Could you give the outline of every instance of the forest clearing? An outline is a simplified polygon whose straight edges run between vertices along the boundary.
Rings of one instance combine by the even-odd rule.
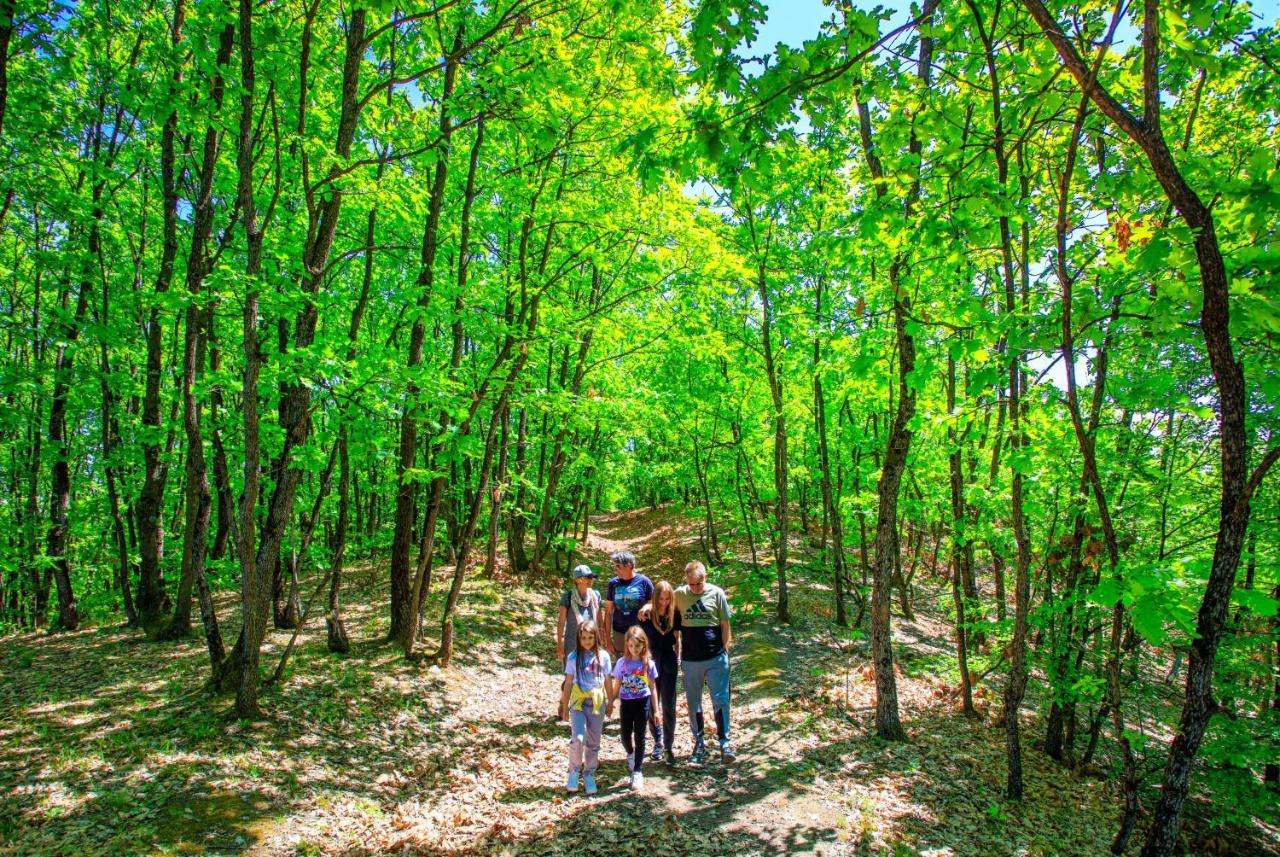
[[[0,851],[15,853],[501,854],[1275,854],[1280,823],[1280,10],[1273,0],[524,0],[0,0]]]

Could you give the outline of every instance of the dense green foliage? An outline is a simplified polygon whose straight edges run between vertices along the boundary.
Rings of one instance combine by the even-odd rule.
[[[60,4],[0,1],[0,282],[4,282],[4,370],[0,378],[0,621],[6,629],[111,619],[122,611],[157,634],[173,610],[147,594],[146,491],[153,490],[165,549],[154,554],[167,598],[189,614],[193,587],[256,589],[237,544],[246,473],[262,475],[257,521],[274,571],[275,621],[292,625],[290,570],[317,567],[333,577],[332,622],[343,554],[394,555],[398,509],[406,568],[391,594],[415,614],[413,579],[462,556],[439,652],[472,542],[489,546],[488,573],[503,554],[520,576],[563,569],[590,511],[679,501],[699,508],[707,558],[753,566],[754,604],[786,615],[787,540],[805,538],[822,547],[834,621],[856,627],[871,618],[877,555],[892,566],[893,609],[909,617],[920,578],[954,581],[963,685],[979,663],[1018,676],[1025,643],[1034,702],[1046,710],[1047,746],[1072,767],[1095,765],[1098,733],[1135,749],[1155,777],[1172,715],[1146,722],[1148,690],[1192,644],[1215,557],[1223,561],[1220,373],[1210,363],[1195,229],[1141,149],[1071,76],[1026,6],[955,2],[895,16],[838,3],[803,47],[754,43],[764,7],[748,0],[443,4],[431,9],[310,2],[233,6],[210,0]],[[1182,177],[1210,210],[1230,284],[1230,342],[1243,369],[1252,506],[1221,647],[1208,655],[1216,708],[1201,753],[1209,786],[1263,802],[1262,768],[1280,762],[1279,500],[1265,470],[1280,427],[1280,139],[1275,108],[1280,34],[1245,3],[1058,4],[1051,10],[1107,92],[1163,133]],[[909,442],[890,543],[875,540],[892,438]],[[246,447],[246,412],[260,416],[261,452]],[[276,502],[282,513],[276,552],[267,536]],[[252,88],[242,39],[251,16]],[[730,531],[751,555],[729,554]]]

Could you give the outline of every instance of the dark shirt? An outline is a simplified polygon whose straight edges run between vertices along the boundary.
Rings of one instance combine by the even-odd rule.
[[[614,603],[612,618],[612,629],[623,634],[638,621],[637,615],[640,608],[652,598],[654,587],[650,579],[636,572],[630,580],[624,581],[618,577],[612,578],[608,585],[606,600]]]
[[[654,624],[651,618],[644,620],[639,623],[649,640],[651,658],[658,664],[660,673],[665,673],[669,670],[675,670],[678,666],[676,650],[677,633],[680,627],[680,616],[676,612],[674,627],[664,634],[660,632]]]

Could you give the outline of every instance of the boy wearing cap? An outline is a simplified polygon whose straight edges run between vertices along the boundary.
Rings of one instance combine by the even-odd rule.
[[[596,574],[588,565],[577,565],[572,572],[573,588],[564,592],[560,600],[558,618],[556,626],[556,650],[561,669],[565,667],[566,659],[565,640],[576,640],[578,625],[588,620],[595,621],[599,626],[601,605],[600,594],[592,588]],[[567,719],[567,713],[561,708],[560,719]]]

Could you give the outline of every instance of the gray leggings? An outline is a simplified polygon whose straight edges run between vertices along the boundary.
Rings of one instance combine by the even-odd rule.
[[[700,661],[683,661],[682,666],[686,699],[695,740],[702,740],[702,700],[704,683],[709,687],[720,739],[729,739],[730,677],[730,663],[727,651],[712,659]]]
[[[585,775],[594,775],[598,765],[598,757],[604,721],[604,712],[594,712],[591,702],[585,702],[581,709],[574,709],[570,711],[571,734],[569,753],[569,772],[581,770]]]

